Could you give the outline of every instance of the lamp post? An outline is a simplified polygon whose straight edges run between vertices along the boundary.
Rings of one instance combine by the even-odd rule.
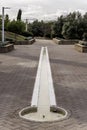
[[[38,19],[34,18],[28,18],[30,19],[27,18],[23,20],[27,21],[26,22],[26,33],[28,30],[28,21],[31,20],[33,21]]]
[[[26,19],[26,33],[28,30],[28,20],[30,20],[26,18],[25,21]]]
[[[8,7],[2,7],[2,43],[3,45],[5,40],[3,39],[5,39],[4,36],[5,38],[4,33],[4,10],[7,9],[11,9]]]

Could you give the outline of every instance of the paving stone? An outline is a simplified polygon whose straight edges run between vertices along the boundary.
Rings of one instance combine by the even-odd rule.
[[[15,50],[9,53],[5,54],[0,54],[0,130],[87,130],[87,53],[80,53],[75,50],[73,45],[57,45],[50,40],[37,40],[34,44],[30,46],[28,45],[19,45],[15,46]],[[54,85],[55,92],[58,106],[60,106],[64,108],[70,112],[71,114],[69,118],[65,120],[58,122],[40,123],[32,122],[25,120],[21,119],[19,116],[19,112],[21,109],[30,105],[33,90],[35,79],[38,64],[40,51],[42,46],[47,46],[48,48],[50,58],[52,73]]]

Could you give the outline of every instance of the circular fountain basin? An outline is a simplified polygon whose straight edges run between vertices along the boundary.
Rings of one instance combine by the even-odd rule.
[[[58,107],[51,107],[49,112],[48,110],[46,111],[45,112],[43,115],[41,111],[38,111],[36,107],[27,107],[23,109],[19,112],[19,116],[24,119],[26,119],[30,121],[41,122],[47,122],[56,121],[60,121],[66,119],[68,116],[68,114],[66,110],[62,108]],[[42,110],[46,108],[44,107],[43,107]]]

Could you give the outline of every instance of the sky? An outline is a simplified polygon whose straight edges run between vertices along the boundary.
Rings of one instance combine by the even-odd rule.
[[[18,11],[20,8],[22,11],[22,18],[23,20],[27,18],[28,19],[31,21],[32,19],[47,20],[54,20],[58,18],[58,16],[63,15],[65,15],[69,13],[70,12],[76,11],[80,11],[83,15],[87,10],[87,0],[0,0],[0,14],[2,14],[2,7],[10,7],[10,9],[5,9],[5,14],[8,14],[11,20],[12,19],[16,19]]]

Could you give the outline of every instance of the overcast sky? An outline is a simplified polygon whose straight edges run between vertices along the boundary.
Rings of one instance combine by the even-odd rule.
[[[1,15],[1,10],[3,6],[5,7],[9,7],[12,9],[6,10],[5,9],[5,13],[9,14],[10,18],[11,19],[16,18],[17,14],[19,9],[22,9],[22,19],[28,18],[28,19],[32,18],[36,18],[40,20],[42,19],[45,20],[55,19],[59,16],[63,14],[65,15],[66,14],[69,12],[75,11],[79,11],[83,13],[87,11],[87,0],[0,0],[0,13]]]

